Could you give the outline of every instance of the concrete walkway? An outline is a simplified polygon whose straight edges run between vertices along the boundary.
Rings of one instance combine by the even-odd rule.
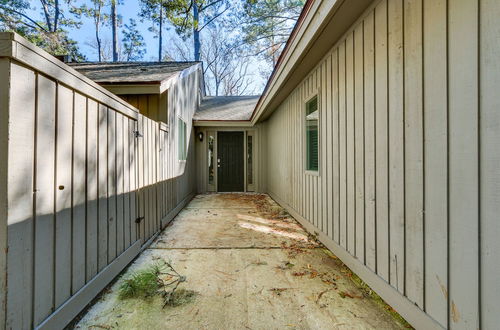
[[[195,299],[176,307],[164,307],[160,297],[129,299],[122,300],[118,298],[119,280],[91,307],[75,328],[128,329],[400,329],[406,326],[389,312],[390,308],[370,293],[369,289],[358,286],[349,270],[333,255],[318,244],[294,220],[266,195],[244,194],[208,194],[197,196],[158,237],[155,241],[124,273],[124,277],[161,259],[170,261],[176,270],[187,279],[179,288],[196,291]]]

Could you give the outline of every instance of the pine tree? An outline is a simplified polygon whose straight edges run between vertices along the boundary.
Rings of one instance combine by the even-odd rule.
[[[0,31],[13,31],[21,35],[36,45],[55,55],[69,55],[75,59],[83,60],[84,56],[80,53],[77,43],[69,37],[67,28],[77,28],[81,25],[81,21],[74,14],[75,7],[72,0],[67,0],[63,2],[65,7],[57,0],[39,0],[41,7],[41,18],[33,16],[31,9],[31,1],[23,0],[0,0]]]
[[[236,17],[237,24],[243,37],[242,43],[247,46],[249,52],[262,58],[269,63],[271,67],[275,66],[295,24],[299,17],[306,0],[242,0],[242,5]],[[268,76],[270,73],[270,69],[263,73]]]
[[[201,32],[207,27],[214,24],[216,20],[221,19],[226,12],[230,9],[230,1],[226,0],[175,0],[174,5],[170,5],[167,9],[167,14],[170,22],[176,29],[177,33],[185,39],[192,36],[193,38],[193,57],[195,61],[200,61],[201,57]]]
[[[123,52],[126,57],[126,61],[137,61],[141,60],[146,52],[144,39],[138,30],[136,21],[134,19],[130,19],[129,24],[125,24],[125,28],[123,31],[124,36],[122,40],[123,46]]]

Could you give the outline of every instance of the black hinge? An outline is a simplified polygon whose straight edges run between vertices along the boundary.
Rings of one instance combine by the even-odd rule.
[[[134,133],[135,138],[142,137],[144,136],[138,131],[134,131],[133,133]]]
[[[142,220],[144,220],[145,217],[143,215],[142,217],[138,217],[135,221],[135,223],[139,224]]]

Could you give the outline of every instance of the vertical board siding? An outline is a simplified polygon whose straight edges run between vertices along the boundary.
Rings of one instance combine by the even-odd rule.
[[[449,50],[448,57],[448,83],[449,111],[448,115],[449,139],[449,254],[449,287],[450,329],[470,329],[479,327],[479,300],[478,243],[479,216],[478,193],[479,183],[478,172],[479,168],[478,153],[478,126],[479,122],[478,105],[478,2],[467,0],[449,0],[448,5],[449,14],[448,29],[449,36],[448,43]]]
[[[376,186],[375,190],[376,200],[376,252],[377,262],[376,269],[379,276],[389,283],[389,264],[390,257],[389,220],[389,155],[388,150],[389,146],[388,107],[388,12],[387,1],[382,1],[374,8],[375,18],[375,96],[375,125],[376,129],[375,144],[375,178]]]
[[[8,66],[9,90],[9,102],[6,113],[8,131],[5,178],[6,182],[7,267],[6,314],[0,328],[17,329],[32,329],[49,321],[57,314],[76,316],[87,304],[85,290],[94,290],[94,285],[108,275],[108,266],[141,239],[146,243],[175,215],[195,191],[194,142],[194,131],[190,128],[188,137],[189,145],[187,162],[172,170],[178,156],[170,146],[176,144],[177,133],[161,132],[159,123],[138,114],[139,123],[88,95],[82,94],[78,88],[61,84],[53,77],[43,75],[35,69],[20,65],[9,59],[1,64]],[[185,77],[189,84],[175,84],[170,88],[177,89],[176,98],[185,98],[196,83],[199,72]],[[175,108],[188,122],[196,109],[197,98],[189,98],[189,106],[178,99],[169,100],[181,105]],[[140,225],[136,223],[138,206],[147,209],[147,218],[140,223],[148,225],[147,230],[138,231]],[[172,189],[166,191],[159,189],[167,186]],[[142,137],[135,137],[138,130]]]
[[[405,200],[404,181],[404,99],[404,70],[403,52],[404,48],[403,39],[403,0],[388,1],[388,81],[389,127],[389,206],[390,282],[399,292],[404,293],[405,267],[405,248],[404,243],[405,215],[404,204]]]
[[[422,23],[422,0],[404,0],[404,38],[405,42],[404,51],[405,84],[404,93],[405,153],[405,268],[405,276],[406,296],[423,309],[424,292],[423,294],[424,280],[423,268],[424,264],[423,244],[424,234],[424,214],[423,145],[423,88]]]
[[[73,140],[72,152],[73,156],[72,177],[72,264],[72,294],[76,293],[85,284],[86,264],[86,211],[85,207],[86,197],[86,135],[87,99],[79,93],[74,93],[73,135],[72,142]]]
[[[339,244],[345,249],[347,249],[347,139],[346,92],[346,63],[345,42],[341,42],[338,48],[338,76],[339,108],[339,141],[340,145],[339,149],[340,171],[339,169],[340,177],[340,187],[339,200],[340,204],[339,209],[339,223],[340,221],[339,230]]]
[[[355,216],[355,226],[353,241],[354,239],[355,256],[363,263],[365,263],[365,197],[364,166],[365,161],[364,156],[365,152],[364,147],[364,88],[364,24],[360,24],[354,31],[354,124],[354,169],[355,191],[355,208],[354,212]]]
[[[425,225],[424,241],[425,245],[425,288],[425,307],[428,314],[446,327],[448,323],[448,267],[445,261],[448,257],[448,237],[447,233],[448,219],[448,107],[446,90],[448,81],[447,74],[447,0],[424,0],[423,27],[424,38],[423,43],[424,81],[424,179],[425,193],[424,197]]]
[[[500,237],[500,224],[499,220],[500,208],[500,114],[500,104],[498,94],[498,89],[500,85],[500,64],[498,60],[500,53],[500,26],[497,21],[500,14],[500,3],[495,0],[482,0],[480,8],[480,84],[481,88],[480,101],[480,124],[481,132],[480,139],[481,143],[480,158],[480,201],[481,217],[480,221],[481,253],[482,257],[480,271],[481,323],[482,329],[493,329],[498,327],[499,322],[497,294],[496,290],[492,290],[492,282],[497,284],[500,277],[500,246],[498,237]]]
[[[333,124],[332,133],[332,147],[331,145],[333,156],[333,192],[331,196],[333,200],[333,219],[329,218],[329,221],[333,220],[333,240],[340,245],[340,196],[341,192],[340,187],[340,152],[341,148],[339,136],[340,136],[339,97],[339,51],[337,48],[332,55],[332,69],[329,73],[333,75],[331,100]],[[330,78],[326,79],[330,82]]]
[[[129,118],[128,122],[129,130],[127,131],[129,138],[129,163],[128,163],[130,183],[130,245],[131,245],[139,239],[138,234],[138,227],[140,225],[135,222],[138,217],[137,205],[138,201],[136,189],[137,189],[137,182],[138,178],[137,169],[137,140],[135,136],[135,132],[137,131],[137,122]]]
[[[72,180],[71,176],[72,166],[73,108],[74,103],[73,96],[73,91],[61,85],[58,85],[56,144],[56,203],[55,218],[56,222],[55,235],[55,301],[54,308],[59,308],[71,295],[72,245],[71,238],[72,240],[71,220],[72,202],[71,198]]]
[[[111,109],[107,109],[107,141],[108,146],[107,163],[107,189],[108,195],[107,216],[107,244],[108,242],[107,251],[107,263],[111,262],[116,258],[117,254],[117,195],[116,197],[117,189],[116,164],[116,136],[117,138],[116,129],[116,120],[117,114]]]
[[[365,256],[366,264],[372,271],[376,272],[376,196],[375,191],[376,187],[375,162],[376,153],[375,152],[376,134],[375,117],[375,77],[374,36],[375,32],[374,25],[374,12],[366,17],[364,25],[364,123],[365,127],[364,142],[365,159],[364,160],[364,171],[363,175],[365,180],[364,184],[365,200]]]
[[[129,119],[123,116],[123,127],[122,131],[123,137],[123,202],[123,223],[124,221],[123,230],[123,249],[126,250],[131,244],[131,235],[132,229],[135,219],[131,220],[130,211],[130,156],[131,144],[133,147],[133,138],[130,133],[134,129],[130,129],[129,123]]]
[[[86,232],[86,282],[90,281],[98,272],[98,220],[98,132],[98,103],[88,98],[87,115],[87,152],[86,203],[86,217],[87,221]]]
[[[116,243],[117,249],[117,256],[121,254],[124,250],[125,227],[124,212],[124,151],[123,128],[124,116],[118,114],[116,118],[116,182],[117,188],[116,195],[117,193],[116,212],[116,225],[117,239]]]
[[[34,164],[33,160],[35,149],[34,143],[35,139],[35,98],[29,95],[36,87],[36,78],[35,73],[21,66],[12,64],[11,69],[12,83],[10,87],[10,104],[19,111],[9,113],[9,139],[8,146],[10,150],[17,150],[22,152],[11,152],[8,158],[8,187],[16,187],[8,192],[7,199],[10,206],[8,212],[8,234],[7,283],[17,289],[7,291],[7,305],[6,328],[17,329],[26,329],[31,327],[33,272],[33,229],[34,225],[33,212]]]
[[[346,243],[348,252],[354,256],[356,244],[355,239],[356,228],[355,201],[356,197],[355,184],[355,113],[354,74],[354,33],[352,30],[347,36],[346,40],[345,57],[346,101],[346,141],[347,146],[346,165],[347,187],[346,191],[347,207],[347,219],[346,223],[347,231]]]
[[[5,327],[6,321],[6,309],[7,287],[7,272],[5,271],[7,267],[7,254],[8,242],[7,238],[8,224],[8,205],[5,201],[5,195],[8,194],[8,159],[4,157],[0,162],[0,193],[2,194],[4,202],[0,203],[0,267],[3,271],[0,272],[0,290],[3,294],[0,294],[0,325]],[[0,132],[0,150],[8,150],[8,121],[9,115],[8,111],[0,111],[0,123],[1,127]],[[6,79],[11,79],[11,67],[10,60],[6,58],[0,58],[0,75]],[[6,88],[2,88],[0,91],[0,105],[5,109],[9,109],[9,98],[10,90]]]
[[[266,125],[268,137],[268,171],[273,174],[291,167],[294,178],[270,178],[268,189],[271,195],[314,226],[328,244],[348,252],[344,256],[350,264],[360,264],[366,280],[383,280],[381,293],[400,297],[394,307],[421,326],[422,317],[445,328],[458,329],[495,328],[500,321],[500,313],[496,312],[496,289],[500,274],[498,250],[500,190],[499,161],[500,123],[498,93],[500,81],[498,20],[500,7],[497,1],[457,0],[382,0],[375,2],[344,35],[269,118]],[[320,149],[321,168],[318,178],[304,172],[305,140],[303,109],[314,88],[320,88],[321,114],[320,118],[321,142],[329,145]],[[284,123],[291,121],[295,127],[290,138],[283,138]],[[288,193],[287,181],[300,183],[292,199]]]
[[[102,271],[107,264],[108,228],[108,187],[107,183],[108,169],[107,165],[108,159],[108,130],[107,107],[101,104],[98,107],[98,187],[98,239],[97,243],[98,255],[98,271]]]
[[[55,159],[56,87],[56,83],[41,75],[37,75],[38,87],[37,99],[36,138],[36,153],[35,160],[36,164],[35,175],[35,226],[34,273],[34,324],[38,324],[51,314],[54,295],[54,252],[54,207]],[[40,237],[46,238],[41,241]]]

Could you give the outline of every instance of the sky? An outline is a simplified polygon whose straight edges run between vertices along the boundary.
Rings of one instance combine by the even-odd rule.
[[[141,22],[139,17],[140,7],[138,0],[123,0],[123,3],[117,7],[118,15],[122,17],[123,24],[128,24],[130,18],[136,19],[138,29],[142,35],[146,44],[146,53],[143,58],[143,61],[158,61],[158,40],[153,33],[147,30],[152,24],[148,21]],[[87,43],[91,42],[95,42],[95,31],[92,19],[82,17],[83,25],[78,29],[70,29],[69,34],[72,39],[77,41],[81,52],[85,55],[88,61],[98,61],[97,52]],[[249,73],[251,76],[252,84],[247,94],[259,94],[263,89],[266,82],[259,74],[259,66],[267,64],[262,63],[259,58],[252,59],[253,64]],[[163,45],[163,49],[167,51],[172,54],[174,49],[172,42],[183,42],[172,27],[167,24],[167,28],[164,30]],[[31,6],[31,10],[33,17],[41,18],[41,6],[39,0],[30,0]],[[100,36],[103,43],[111,43],[111,29],[108,25],[101,28]],[[119,35],[119,41],[123,37],[120,30]],[[83,2],[86,0],[76,0],[76,3]],[[109,10],[108,6],[105,10]],[[87,0],[87,4],[90,5]]]

